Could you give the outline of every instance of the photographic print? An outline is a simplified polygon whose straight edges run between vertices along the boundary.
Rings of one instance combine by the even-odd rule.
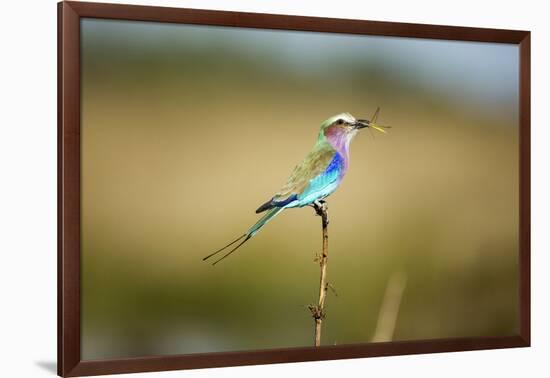
[[[394,345],[442,340],[441,350],[453,350],[444,340],[467,340],[460,348],[470,349],[468,340],[481,340],[478,348],[503,346],[524,332],[521,308],[521,140],[520,45],[511,43],[362,34],[248,26],[155,21],[142,17],[92,17],[84,11],[79,19],[79,130],[78,134],[79,250],[78,338],[77,361],[86,362],[177,356],[227,356],[212,365],[231,365],[231,353],[282,351],[305,351],[304,359],[340,358],[364,355],[355,345]],[[141,371],[125,365],[105,372]],[[197,359],[194,368],[212,363]],[[159,363],[145,370],[167,369]],[[81,370],[96,375],[104,370]],[[258,356],[257,363],[272,361]]]
[[[324,344],[472,336],[512,335],[517,332],[518,172],[518,47],[495,44],[339,35],[89,19],[82,22],[82,159],[83,357],[90,359],[156,354],[212,352],[312,345],[311,304],[318,306],[319,259],[323,258],[320,221],[308,205],[330,204],[330,263],[324,332]],[[201,258],[241,233],[242,248],[214,268]],[[380,106],[379,121],[392,126],[386,135],[370,130],[368,119]],[[212,257],[214,263],[229,255],[229,248]]]

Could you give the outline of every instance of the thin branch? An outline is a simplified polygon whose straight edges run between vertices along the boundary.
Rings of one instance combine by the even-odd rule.
[[[325,202],[317,202],[313,204],[313,206],[316,212],[322,219],[322,252],[319,259],[320,271],[321,269],[320,275],[319,298],[317,305],[310,305],[309,307],[315,322],[315,337],[314,346],[321,346],[321,338],[322,322],[326,315],[325,309],[324,309],[327,291],[329,287],[327,280],[328,245],[328,219],[327,206]]]

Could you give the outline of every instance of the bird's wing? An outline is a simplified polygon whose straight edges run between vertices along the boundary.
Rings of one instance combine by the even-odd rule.
[[[279,192],[276,193],[272,200],[272,204],[283,203],[294,197],[295,198],[305,192],[313,181],[326,171],[327,168],[335,156],[336,152],[333,148],[329,147],[314,148],[300,164],[296,166],[286,183]]]

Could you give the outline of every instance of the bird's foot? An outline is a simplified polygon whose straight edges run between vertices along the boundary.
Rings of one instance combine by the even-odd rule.
[[[325,200],[315,200],[312,205],[314,208],[318,216],[323,216],[323,214],[325,214],[328,209],[328,206]]]

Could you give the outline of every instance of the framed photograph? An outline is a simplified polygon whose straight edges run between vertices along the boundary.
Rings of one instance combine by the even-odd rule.
[[[59,106],[58,273],[58,374],[76,376],[530,346],[530,32],[521,31],[78,2],[61,2],[58,6],[59,23],[58,102]]]

